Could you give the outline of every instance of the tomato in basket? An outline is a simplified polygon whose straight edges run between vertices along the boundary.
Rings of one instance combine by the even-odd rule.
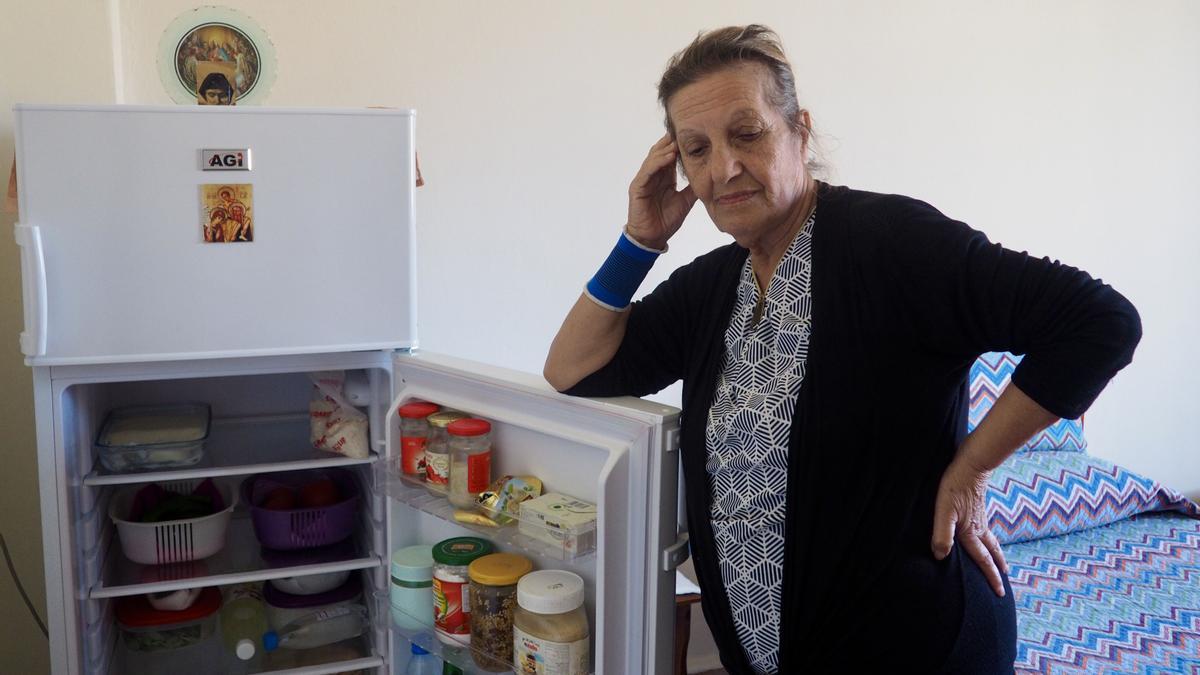
[[[301,508],[315,508],[335,505],[342,501],[342,496],[337,486],[332,479],[325,477],[302,486],[299,492],[299,502]]]
[[[264,500],[260,505],[263,508],[271,510],[290,510],[297,507],[297,500],[294,491],[290,488],[281,486],[270,491]]]

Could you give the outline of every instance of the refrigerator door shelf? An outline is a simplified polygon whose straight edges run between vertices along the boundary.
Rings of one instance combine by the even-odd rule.
[[[384,565],[381,557],[371,553],[361,533],[343,543],[331,546],[328,558],[320,562],[313,562],[312,552],[298,551],[290,555],[267,552],[266,556],[254,533],[250,518],[242,516],[233,518],[230,523],[225,544],[217,554],[201,560],[163,565],[141,565],[126,559],[117,541],[111,543],[100,582],[91,589],[89,596],[93,599],[116,597],[190,588],[199,588],[347,570],[373,569]]]
[[[595,527],[580,535],[579,539],[589,541],[593,544],[585,549],[572,547],[566,542],[554,544],[548,542],[555,538],[548,532],[546,537],[538,538],[521,533],[521,524],[516,520],[509,524],[497,527],[456,520],[454,515],[461,510],[449,502],[445,496],[430,493],[422,484],[409,479],[397,477],[394,468],[382,462],[376,464],[377,484],[385,486],[386,493],[397,502],[429,514],[449,523],[472,531],[474,535],[488,539],[505,549],[516,549],[534,556],[581,565],[595,564]],[[474,509],[469,512],[486,515],[482,510]]]
[[[415,644],[444,662],[448,662],[467,673],[487,673],[477,667],[472,653],[477,653],[487,661],[499,662],[503,660],[496,656],[483,651],[470,644],[459,647],[448,645],[436,636],[435,627],[405,612],[401,609],[385,604],[389,609],[393,631],[392,652],[396,661],[394,672],[404,672],[406,661],[411,653],[411,645]]]
[[[380,458],[373,450],[366,459],[357,459],[312,448],[309,438],[310,426],[308,414],[294,414],[213,419],[210,437],[204,447],[204,457],[198,464],[186,468],[137,473],[112,473],[98,466],[84,478],[83,485],[92,486],[132,484],[223,476],[235,476],[261,473],[371,464]]]

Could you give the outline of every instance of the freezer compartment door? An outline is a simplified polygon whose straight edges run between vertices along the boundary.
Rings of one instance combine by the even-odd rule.
[[[20,222],[16,234],[21,245],[25,316],[22,349],[33,365],[147,361],[415,347],[414,115],[411,111],[129,106],[80,107],[19,105],[15,113]]]
[[[566,569],[584,577],[592,640],[592,670],[596,673],[668,673],[671,661],[674,575],[666,551],[677,542],[676,517],[677,453],[669,449],[679,421],[677,409],[637,399],[582,399],[559,395],[539,377],[432,354],[398,355],[393,366],[396,395],[387,425],[388,471],[395,473],[399,431],[396,406],[413,399],[427,400],[487,419],[492,423],[492,475],[535,475],[547,490],[597,504],[595,549],[547,552],[540,542],[523,538],[524,522],[510,530],[465,529],[453,520],[453,507],[427,503],[444,498],[413,496],[414,489],[402,486],[393,493],[399,505],[393,509],[389,548],[431,543],[462,534],[490,537],[500,549],[530,556],[536,569]]]

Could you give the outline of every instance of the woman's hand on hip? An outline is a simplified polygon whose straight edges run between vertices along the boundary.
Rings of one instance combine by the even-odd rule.
[[[933,529],[932,550],[936,559],[941,560],[947,557],[956,541],[982,571],[997,595],[1004,597],[1002,572],[1008,574],[1008,566],[998,540],[988,527],[985,497],[989,472],[970,465],[961,451],[947,468],[941,479],[936,502]]]
[[[653,145],[629,187],[629,208],[626,229],[630,236],[643,245],[658,250],[664,249],[670,237],[678,230],[697,199],[690,185],[680,190],[676,190],[676,174],[675,165],[678,151],[676,143],[666,134]]]

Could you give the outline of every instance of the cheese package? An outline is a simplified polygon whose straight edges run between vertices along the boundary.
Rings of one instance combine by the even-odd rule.
[[[595,505],[557,493],[548,493],[540,497],[521,502],[519,532],[525,535],[553,545],[561,550],[564,557],[571,558],[588,553],[595,548],[596,537],[595,533],[597,514]]]

